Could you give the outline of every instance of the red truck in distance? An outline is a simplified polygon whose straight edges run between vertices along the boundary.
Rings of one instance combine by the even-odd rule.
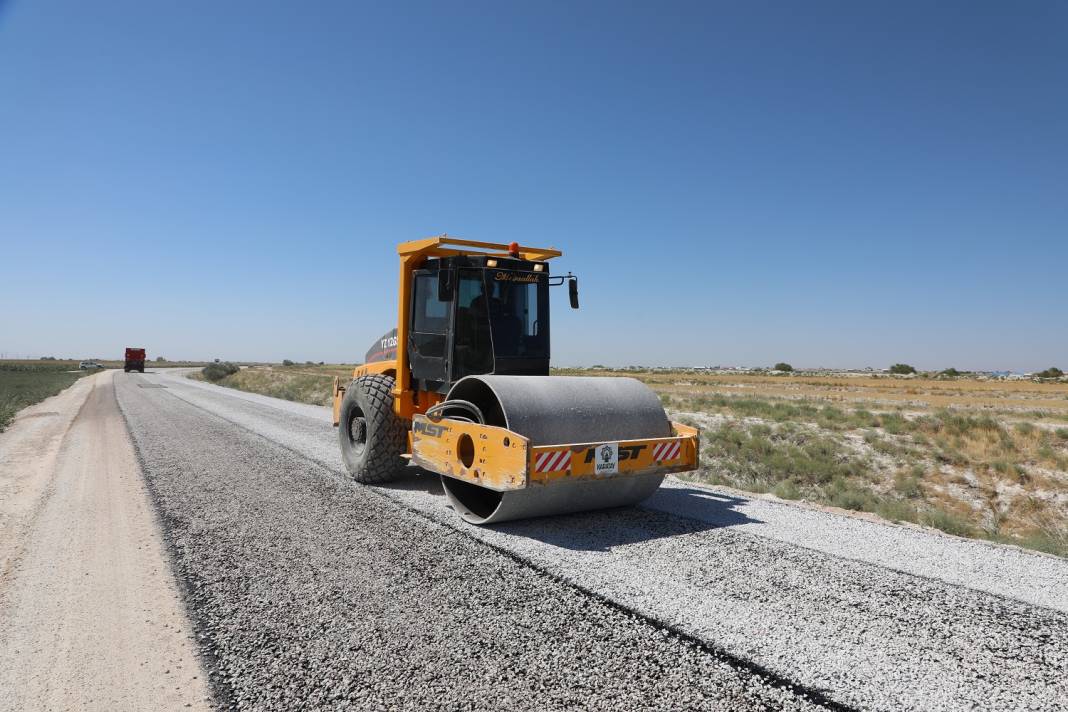
[[[146,354],[145,348],[137,348],[127,347],[125,350],[125,357],[124,372],[137,371],[144,374],[144,369]]]

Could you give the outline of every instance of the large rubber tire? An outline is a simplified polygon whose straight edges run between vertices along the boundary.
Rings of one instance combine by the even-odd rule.
[[[394,480],[402,473],[407,463],[401,456],[406,450],[407,428],[405,422],[393,412],[393,392],[394,378],[382,375],[371,375],[358,378],[351,382],[346,390],[340,410],[339,435],[342,457],[347,470],[358,483],[379,484]]]

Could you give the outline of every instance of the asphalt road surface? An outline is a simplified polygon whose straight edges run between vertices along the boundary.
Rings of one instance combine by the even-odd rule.
[[[338,708],[585,709],[1063,709],[1068,696],[1068,562],[1057,558],[672,482],[641,507],[503,524],[485,529],[466,525],[446,506],[436,479],[416,471],[393,487],[364,487],[347,480],[328,411],[190,381],[174,371],[142,374],[113,374],[113,395],[128,427],[217,703],[244,709]]]

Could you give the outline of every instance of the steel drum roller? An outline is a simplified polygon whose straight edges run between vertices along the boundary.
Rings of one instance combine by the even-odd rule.
[[[464,377],[451,388],[446,401],[466,401],[478,407],[488,425],[504,427],[529,439],[531,445],[608,442],[668,437],[672,435],[671,425],[656,393],[636,379],[568,376],[506,376],[484,375]],[[445,476],[441,479],[450,504],[469,522],[480,524],[636,504],[652,494],[664,479],[662,474],[566,482],[501,493]],[[470,409],[444,407],[443,417],[471,417]]]

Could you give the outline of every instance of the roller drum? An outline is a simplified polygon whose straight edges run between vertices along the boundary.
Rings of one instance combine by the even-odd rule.
[[[485,416],[486,424],[507,428],[527,438],[532,446],[574,443],[593,443],[668,437],[672,434],[671,425],[656,394],[644,384],[632,378],[549,376],[505,376],[486,375],[468,377],[456,382],[445,400],[462,400],[475,404]],[[564,481],[501,493],[445,476],[441,479],[451,505],[469,522],[481,524],[636,504],[651,495],[663,481],[663,474],[613,477],[597,480]],[[453,413],[446,407],[444,416],[470,417],[470,413],[457,408]]]

